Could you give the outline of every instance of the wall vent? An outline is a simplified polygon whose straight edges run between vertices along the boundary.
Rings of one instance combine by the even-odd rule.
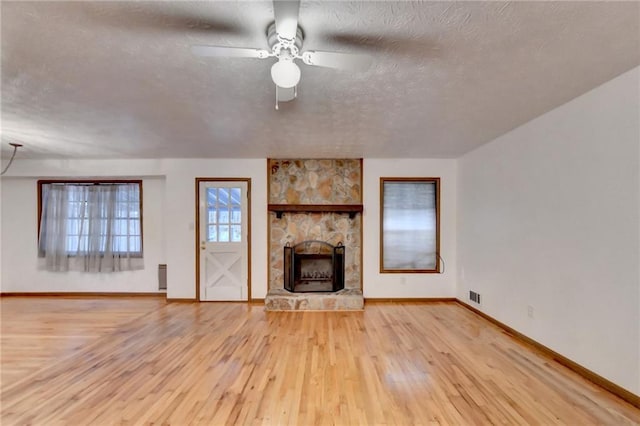
[[[469,291],[469,299],[474,302],[480,304],[480,294],[473,291]]]
[[[159,264],[158,267],[158,289],[161,290],[167,290],[167,265],[165,264]]]

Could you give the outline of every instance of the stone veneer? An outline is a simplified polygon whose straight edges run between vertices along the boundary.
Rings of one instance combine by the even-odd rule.
[[[351,220],[347,214],[335,213],[285,213],[279,220],[274,212],[269,212],[269,287],[265,305],[267,310],[362,310],[364,303],[361,286],[362,269],[361,256],[362,217],[359,213]],[[269,180],[269,204],[362,204],[362,161],[357,159],[287,160],[270,159],[268,164]],[[292,246],[306,240],[317,240],[327,242],[335,246],[342,242],[345,247],[345,289],[337,292],[319,293],[291,293],[284,289],[283,262],[283,249],[287,243]]]

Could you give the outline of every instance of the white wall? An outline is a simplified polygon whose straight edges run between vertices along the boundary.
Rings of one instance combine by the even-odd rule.
[[[144,270],[105,274],[96,274],[79,272],[55,273],[38,269],[37,240],[37,178],[2,178],[2,245],[1,292],[158,292],[157,268],[159,263],[164,263],[163,213],[164,205],[164,178],[143,178],[143,204],[144,258],[145,266]]]
[[[157,292],[157,263],[167,263],[168,287],[168,298],[195,298],[195,177],[247,177],[252,179],[252,298],[265,298],[267,289],[267,232],[266,159],[236,160],[209,159],[205,160],[179,159],[161,160],[24,160],[15,162],[9,174],[2,179],[2,268],[0,288],[3,292],[72,291],[103,292]],[[456,160],[388,160],[366,159],[364,163],[364,265],[363,276],[365,297],[373,298],[436,297],[455,297],[456,187]],[[72,272],[63,274],[38,271],[36,260],[36,180],[50,177],[144,177],[144,224],[145,270],[115,274],[99,275]],[[442,192],[441,199],[441,252],[446,262],[445,274],[379,274],[379,180],[380,176],[398,176],[441,177]]]
[[[267,292],[267,185],[266,181],[267,173],[266,159],[240,159],[234,160],[208,159],[206,160],[171,160],[167,166],[167,190],[166,219],[169,224],[166,228],[168,267],[168,282],[173,284],[168,290],[168,298],[195,298],[195,275],[195,177],[251,178],[251,266],[252,298],[264,299]]]
[[[242,177],[252,179],[252,271],[252,298],[263,298],[266,294],[266,219],[266,160],[196,160],[176,159],[172,160],[27,160],[13,162],[10,172],[1,179],[2,214],[0,291],[6,292],[157,292],[157,268],[159,263],[167,263],[167,298],[195,298],[195,177]],[[54,273],[37,270],[37,252],[36,183],[39,178],[59,178],[63,177],[90,177],[143,178],[143,205],[145,270],[106,274],[93,274],[76,272]]]
[[[458,298],[468,302],[468,290],[473,289],[482,295],[482,311],[632,392],[640,395],[640,171],[640,72],[637,68],[520,127],[461,158],[458,165]],[[533,318],[528,317],[528,306],[533,307]]]
[[[455,297],[456,271],[456,160],[414,159],[366,159],[362,162],[364,167],[363,180],[363,202],[364,206],[363,219],[363,290],[365,298],[424,298]],[[417,274],[379,273],[380,223],[380,177],[441,177],[440,214],[440,252],[446,263],[445,274]]]

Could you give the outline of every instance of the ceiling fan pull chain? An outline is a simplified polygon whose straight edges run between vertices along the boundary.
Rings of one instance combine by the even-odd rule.
[[[279,89],[277,85],[276,86],[276,96],[275,109],[278,110],[279,110],[278,99],[278,91]]]

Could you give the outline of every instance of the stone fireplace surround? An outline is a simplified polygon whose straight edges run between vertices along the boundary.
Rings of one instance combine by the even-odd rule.
[[[268,164],[269,208],[269,251],[269,287],[265,302],[266,309],[272,311],[307,310],[362,310],[364,305],[362,289],[362,159],[283,159],[269,159]],[[307,240],[323,241],[334,246],[343,243],[345,247],[345,266],[344,289],[336,292],[293,293],[284,289],[284,249],[286,245],[292,246]]]

